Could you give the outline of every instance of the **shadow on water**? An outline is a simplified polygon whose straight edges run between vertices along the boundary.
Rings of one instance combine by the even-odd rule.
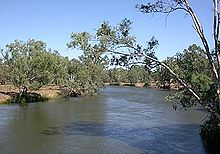
[[[55,135],[59,135],[60,134],[59,127],[48,127],[48,128],[42,131],[41,134],[48,135],[46,136]]]
[[[71,122],[64,125],[63,128],[58,131],[58,128],[52,129],[54,128],[49,128],[43,132],[47,135],[54,135],[58,135],[61,131],[67,136],[81,135],[88,136],[93,136],[106,137],[118,140],[127,144],[132,147],[140,150],[144,153],[148,153],[149,150],[155,153],[205,153],[205,151],[201,145],[201,141],[199,141],[199,135],[198,131],[200,126],[195,124],[183,125],[177,125],[165,126],[149,128],[134,127],[128,128],[117,125],[106,124],[102,123],[84,122]]]

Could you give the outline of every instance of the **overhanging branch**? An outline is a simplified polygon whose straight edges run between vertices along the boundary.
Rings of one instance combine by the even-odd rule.
[[[205,49],[206,53],[207,56],[212,69],[213,75],[214,73],[215,80],[218,80],[219,76],[216,68],[213,62],[213,59],[210,52],[210,48],[207,40],[204,34],[203,29],[197,16],[191,7],[188,1],[189,0],[182,0],[182,1],[185,6],[187,10],[187,11],[191,17],[195,27],[196,31],[200,38],[202,42]]]

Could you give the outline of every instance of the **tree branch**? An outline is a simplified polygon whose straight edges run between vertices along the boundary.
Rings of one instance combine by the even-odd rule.
[[[198,94],[183,80],[167,65],[163,62],[162,62],[157,59],[151,57],[146,54],[142,51],[141,53],[140,50],[141,49],[138,49],[133,46],[128,45],[128,47],[136,51],[137,51],[140,56],[143,56],[148,59],[162,66],[168,70],[172,76],[173,76],[177,79],[179,83],[183,85],[187,90],[188,91],[194,96],[201,106],[209,112],[213,114],[219,119],[220,119],[220,115],[214,110],[210,107],[204,104],[202,100]],[[107,52],[108,52],[121,55],[125,56],[129,56],[131,55],[126,53],[115,51],[107,50]],[[141,62],[141,64],[144,64],[144,62]],[[131,64],[133,63],[128,63]]]
[[[219,76],[216,68],[213,62],[213,59],[210,52],[210,48],[207,40],[204,34],[203,29],[197,16],[189,4],[188,0],[182,0],[182,1],[191,17],[197,32],[197,33],[199,36],[202,42],[205,49],[206,53],[207,56],[212,69],[212,71],[216,80],[218,80]]]
[[[213,0],[214,6],[214,13],[213,17],[214,15],[213,24],[213,34],[215,47],[214,51],[217,59],[217,64],[219,68],[220,65],[220,54],[218,50],[218,45],[219,29],[219,17],[218,4],[218,0]]]

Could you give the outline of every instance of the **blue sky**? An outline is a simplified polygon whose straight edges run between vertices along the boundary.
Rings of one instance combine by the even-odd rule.
[[[96,28],[105,20],[109,21],[114,26],[126,17],[134,22],[132,32],[136,35],[138,42],[143,44],[153,36],[154,36],[158,39],[160,44],[156,52],[160,59],[164,59],[165,57],[174,55],[176,52],[181,51],[193,43],[201,44],[199,39],[192,27],[192,23],[189,16],[180,11],[172,14],[165,20],[165,15],[156,14],[152,17],[151,15],[145,15],[139,12],[135,8],[135,4],[144,3],[148,0],[0,0],[0,7],[1,11],[0,16],[0,48],[4,48],[6,44],[11,42],[16,39],[25,41],[30,38],[42,40],[47,43],[47,48],[55,49],[59,51],[61,55],[68,56],[71,58],[78,56],[81,52],[69,50],[67,49],[66,45],[70,40],[70,34],[73,32],[87,31],[94,33]],[[212,5],[210,0],[189,0],[196,11],[198,11],[201,21],[204,25],[205,32],[210,42],[212,38]],[[213,46],[212,41],[209,45]]]

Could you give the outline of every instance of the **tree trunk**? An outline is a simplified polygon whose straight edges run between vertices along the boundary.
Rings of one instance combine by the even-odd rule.
[[[217,82],[216,90],[217,92],[216,91],[217,95],[217,100],[215,106],[216,111],[219,115],[220,113],[220,81]]]
[[[27,105],[28,102],[27,97],[28,93],[27,95],[27,87],[25,86],[20,86],[19,89],[19,95],[17,100],[19,104],[23,105]]]

